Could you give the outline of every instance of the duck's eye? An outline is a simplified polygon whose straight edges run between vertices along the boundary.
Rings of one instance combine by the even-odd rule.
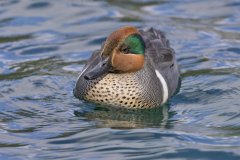
[[[129,47],[125,45],[123,45],[120,50],[122,53],[127,54],[130,52],[130,47]]]
[[[121,51],[123,51],[123,53],[128,54],[130,50],[129,48],[125,48]]]

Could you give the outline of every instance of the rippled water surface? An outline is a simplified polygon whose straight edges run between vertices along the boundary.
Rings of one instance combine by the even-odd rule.
[[[19,0],[0,0],[0,7],[0,159],[121,159],[195,159],[240,160],[240,9],[240,1],[235,0],[208,0],[196,1],[192,0],[150,1],[139,0],[125,1],[110,0],[106,1],[68,0],[45,1]],[[94,50],[98,48],[109,33],[123,25],[132,25],[142,28],[153,27],[161,29],[165,32],[177,54],[178,61],[181,67],[182,77],[182,85],[178,94],[169,100],[166,105],[158,109],[132,112],[109,110],[74,98],[72,92],[78,75],[86,61]]]

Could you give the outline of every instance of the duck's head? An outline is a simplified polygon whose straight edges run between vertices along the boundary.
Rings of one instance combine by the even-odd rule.
[[[110,35],[107,39],[101,50],[88,66],[88,68],[84,76],[85,79],[90,80],[95,79],[109,72],[117,73],[121,73],[134,72],[139,70],[143,68],[144,63],[145,45],[144,41],[137,29],[135,27],[127,26],[129,27],[124,27],[117,30],[110,34]]]

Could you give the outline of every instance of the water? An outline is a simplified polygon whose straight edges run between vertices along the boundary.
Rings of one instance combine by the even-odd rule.
[[[159,159],[215,159],[220,160],[233,159],[240,159],[240,47],[240,1],[228,0],[196,1],[192,0],[156,1],[133,0],[129,1],[117,1],[113,0],[103,1],[69,0],[48,1],[14,0],[0,0],[0,7],[0,138],[0,159]],[[132,25],[142,28],[153,26],[165,31],[173,47],[176,51],[182,74],[182,85],[179,93],[175,96],[162,108],[144,111],[132,112],[108,110],[87,102],[80,101],[74,98],[72,92],[76,80],[81,69],[93,50],[98,49],[104,39],[114,30],[125,25]]]

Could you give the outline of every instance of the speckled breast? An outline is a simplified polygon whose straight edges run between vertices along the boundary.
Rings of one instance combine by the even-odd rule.
[[[157,105],[159,105],[153,101],[149,100],[146,96],[147,92],[145,87],[141,84],[138,83],[137,77],[132,74],[134,73],[122,74],[112,74],[110,73],[100,80],[92,81],[89,88],[84,97],[85,100],[89,100],[98,103],[105,104],[117,107],[134,108],[151,108]]]

